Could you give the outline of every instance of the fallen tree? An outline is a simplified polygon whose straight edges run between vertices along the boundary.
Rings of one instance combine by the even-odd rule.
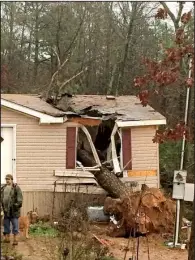
[[[174,225],[175,209],[175,205],[171,199],[167,199],[164,195],[159,189],[155,188],[149,188],[145,185],[143,185],[142,190],[137,192],[132,192],[132,190],[128,187],[113,173],[104,166],[102,165],[99,171],[92,171],[99,185],[106,190],[111,197],[107,197],[105,201],[104,208],[105,213],[112,215],[114,215],[117,221],[117,225],[110,225],[108,232],[110,236],[127,236],[127,234],[131,234],[133,230],[144,232],[164,232],[166,233],[173,232]],[[92,167],[96,165],[96,163],[92,155],[87,151],[80,148],[77,152],[78,160],[82,162],[83,166],[88,167]]]
[[[117,219],[117,225],[110,226],[109,234],[116,236],[125,236],[132,233],[132,230],[147,232],[145,231],[154,232],[172,232],[174,225],[174,215],[175,209],[172,201],[168,200],[159,189],[145,187],[142,191],[133,193],[131,188],[126,186],[113,172],[111,172],[109,167],[102,163],[97,171],[91,171],[100,186],[111,196],[106,199],[104,208],[106,213],[114,215]],[[90,129],[90,134],[95,145],[96,151],[99,157],[102,156],[102,161],[105,161],[105,150],[107,150],[110,142],[109,138],[112,131],[106,124],[102,124],[101,127]],[[87,145],[87,141],[85,135],[83,135],[81,131],[78,136],[77,155],[77,160],[85,167],[95,167],[97,164],[91,152],[91,146]],[[70,105],[65,94],[64,106],[62,110],[66,111]],[[51,103],[55,106],[59,108],[59,101],[56,96],[55,100],[51,100]],[[49,89],[50,91],[53,87],[53,83],[51,82]],[[111,121],[111,129],[114,123]],[[101,130],[99,133],[98,129]],[[58,74],[59,70],[56,73]]]
[[[171,200],[165,198],[163,194],[159,189],[149,188],[145,186],[140,192],[133,193],[130,187],[128,187],[113,173],[102,163],[97,171],[91,171],[98,183],[109,195],[105,201],[104,210],[109,214],[114,214],[118,221],[111,229],[110,236],[112,234],[116,236],[116,232],[121,231],[121,236],[125,236],[128,232],[129,235],[133,229],[144,231],[161,232],[172,232],[174,224],[174,216],[175,208]],[[58,100],[58,94],[62,94],[62,88],[64,88],[77,77],[78,77],[86,70],[83,70],[72,77],[69,80],[61,81],[60,73],[62,73],[62,68],[68,63],[68,59],[63,62],[60,61],[58,53],[56,53],[58,60],[58,69],[53,75],[49,85],[46,97],[47,102],[51,103],[60,110],[67,111],[69,108],[69,103],[66,95],[64,96],[65,100],[61,100],[64,106],[60,106],[60,100]],[[95,160],[84,140],[82,135],[80,135],[80,142],[78,145],[77,160],[81,162],[84,167],[92,167],[97,165]],[[99,156],[105,157],[103,153],[104,148],[108,147],[101,147],[101,152],[96,146],[96,150]],[[96,140],[98,133],[98,129],[94,129],[92,138]],[[99,137],[97,140],[97,144],[105,144],[105,140]],[[51,91],[56,90],[55,98],[52,98]]]
[[[91,172],[95,177],[99,185],[108,192],[109,195],[115,198],[121,198],[129,195],[130,190],[117,178],[115,174],[114,174],[104,166],[102,165],[101,164],[100,170]],[[96,165],[97,164],[94,159],[91,153],[83,149],[78,149],[77,153],[77,157],[80,162],[82,162],[83,166],[86,167],[92,167]]]

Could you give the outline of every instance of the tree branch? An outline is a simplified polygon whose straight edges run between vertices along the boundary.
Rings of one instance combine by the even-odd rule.
[[[160,0],[160,3],[166,11],[170,17],[174,24],[175,30],[175,31],[179,28],[179,24],[175,16],[170,10],[166,3],[165,2],[161,2]]]
[[[85,68],[85,69],[81,71],[69,79],[63,83],[61,85],[59,89],[59,93],[62,89],[63,88],[73,80],[82,74],[87,68]]]
[[[183,9],[183,4],[184,6],[183,2],[179,2],[179,9],[176,21],[179,27],[179,21],[180,21]]]
[[[69,60],[68,57],[59,67],[58,69],[52,76],[49,86],[48,85],[47,95],[46,95],[47,97],[47,99],[52,88],[52,85],[56,77],[59,73],[60,71],[65,65]]]
[[[80,22],[79,27],[78,27],[74,36],[66,51],[65,50],[65,54],[69,52],[72,46],[76,40],[79,33],[81,29],[82,25],[83,24],[86,13],[86,9],[85,8],[83,16]]]
[[[52,49],[55,54],[57,58],[58,64],[58,69],[60,69],[61,63],[59,56],[57,52],[53,47]]]

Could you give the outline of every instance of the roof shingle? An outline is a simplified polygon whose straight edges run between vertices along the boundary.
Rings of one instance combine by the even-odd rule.
[[[109,99],[105,96],[101,95],[77,95],[70,97],[62,97],[58,104],[58,105],[58,109],[49,104],[44,100],[37,95],[15,94],[2,94],[1,97],[3,99],[20,105],[34,110],[40,112],[57,117],[62,116],[66,114],[70,111],[69,109],[65,112],[59,109],[60,107],[62,110],[64,102],[68,102],[68,106],[66,103],[66,107],[69,107],[73,111],[78,114],[85,114],[85,111],[97,111],[104,116],[112,115],[116,115],[117,119],[122,121],[141,120],[163,120],[166,118],[151,107],[152,106],[143,107],[140,102],[138,98],[134,96],[118,96],[113,99]]]

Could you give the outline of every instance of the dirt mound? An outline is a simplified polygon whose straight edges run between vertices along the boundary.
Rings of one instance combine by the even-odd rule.
[[[116,236],[125,236],[127,232],[129,234],[133,228],[142,232],[147,232],[168,233],[173,232],[174,225],[175,211],[175,205],[174,201],[170,199],[165,197],[163,193],[159,189],[155,188],[151,188],[145,187],[142,191],[129,194],[130,195],[120,199],[114,199],[108,196],[105,201],[104,208],[105,213],[108,213],[115,216],[116,220],[118,221],[117,225],[112,223],[109,228],[109,235]]]

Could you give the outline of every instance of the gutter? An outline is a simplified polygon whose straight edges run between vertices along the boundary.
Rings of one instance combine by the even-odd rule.
[[[116,122],[117,126],[122,128],[125,127],[141,126],[159,125],[166,125],[166,119],[161,119],[159,120],[141,120],[137,121],[139,120],[133,121],[124,121],[116,120]]]

